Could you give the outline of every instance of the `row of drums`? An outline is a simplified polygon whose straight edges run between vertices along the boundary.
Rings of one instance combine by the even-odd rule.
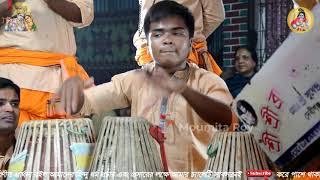
[[[105,117],[97,139],[92,123],[90,119],[79,119],[36,121],[31,121],[22,125],[20,129],[12,158],[9,165],[8,179],[99,179],[165,179],[165,176],[157,176],[144,173],[142,176],[139,172],[163,172],[164,170],[157,146],[157,143],[149,133],[150,123],[144,120],[130,117]],[[250,169],[268,169],[264,155],[249,133],[227,132],[222,132],[216,134],[208,149],[209,158],[205,171],[209,170],[214,172],[243,171]],[[237,179],[247,179],[243,174],[242,177]]]

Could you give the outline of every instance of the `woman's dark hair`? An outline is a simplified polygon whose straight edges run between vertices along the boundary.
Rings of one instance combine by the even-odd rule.
[[[20,99],[20,90],[19,86],[18,86],[11,81],[11,80],[4,78],[0,77],[0,89],[9,88],[13,89],[16,93],[18,95],[19,101]]]
[[[149,10],[144,20],[144,31],[146,35],[149,33],[150,29],[150,24],[153,22],[157,22],[164,19],[171,17],[178,17],[182,19],[187,27],[188,28],[189,36],[191,39],[193,37],[195,26],[194,24],[195,22],[194,18],[191,12],[184,6],[174,1],[169,0],[165,0],[157,3],[152,6]]]

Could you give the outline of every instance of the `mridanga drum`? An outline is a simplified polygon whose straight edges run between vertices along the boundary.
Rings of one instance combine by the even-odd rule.
[[[149,133],[150,123],[142,119],[127,117],[105,117],[101,128],[99,134],[96,146],[94,152],[94,157],[90,169],[90,179],[160,179],[164,179],[155,176],[155,172],[163,172],[163,168],[159,153],[155,141]],[[148,172],[150,173],[143,173]]]
[[[206,167],[205,171],[213,172],[210,179],[248,179],[245,174],[247,170],[269,170],[265,155],[256,142],[251,134],[247,132],[219,132],[215,134],[215,135],[211,143],[208,148],[208,152],[209,158]],[[229,174],[226,176],[215,174],[215,172],[237,172],[233,175]],[[236,173],[241,171],[241,177],[238,177]]]
[[[52,120],[30,121],[22,125],[18,135],[16,146],[9,167],[9,171],[15,173],[15,177],[10,177],[16,180],[17,174],[21,176],[21,172],[24,172],[23,179],[37,179],[41,177],[41,179],[72,179],[81,177],[83,173],[87,172],[91,162],[94,145],[96,138],[92,123],[90,119],[62,119],[58,120]]]

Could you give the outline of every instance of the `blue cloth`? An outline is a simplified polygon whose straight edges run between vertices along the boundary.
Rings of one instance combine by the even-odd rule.
[[[239,74],[236,74],[230,78],[226,80],[226,83],[228,87],[230,92],[234,98],[239,94],[244,87],[250,80],[252,76],[250,77],[245,77]]]

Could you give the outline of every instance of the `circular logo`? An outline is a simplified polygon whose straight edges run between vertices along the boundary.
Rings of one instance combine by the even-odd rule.
[[[311,11],[303,7],[299,7],[299,8],[292,9],[289,13],[287,19],[287,23],[292,32],[298,33],[302,33],[307,32],[313,27],[314,23],[314,17]]]
[[[237,103],[237,111],[241,121],[245,124],[251,126],[256,126],[258,121],[257,116],[254,109],[247,101],[243,100],[239,100]]]

